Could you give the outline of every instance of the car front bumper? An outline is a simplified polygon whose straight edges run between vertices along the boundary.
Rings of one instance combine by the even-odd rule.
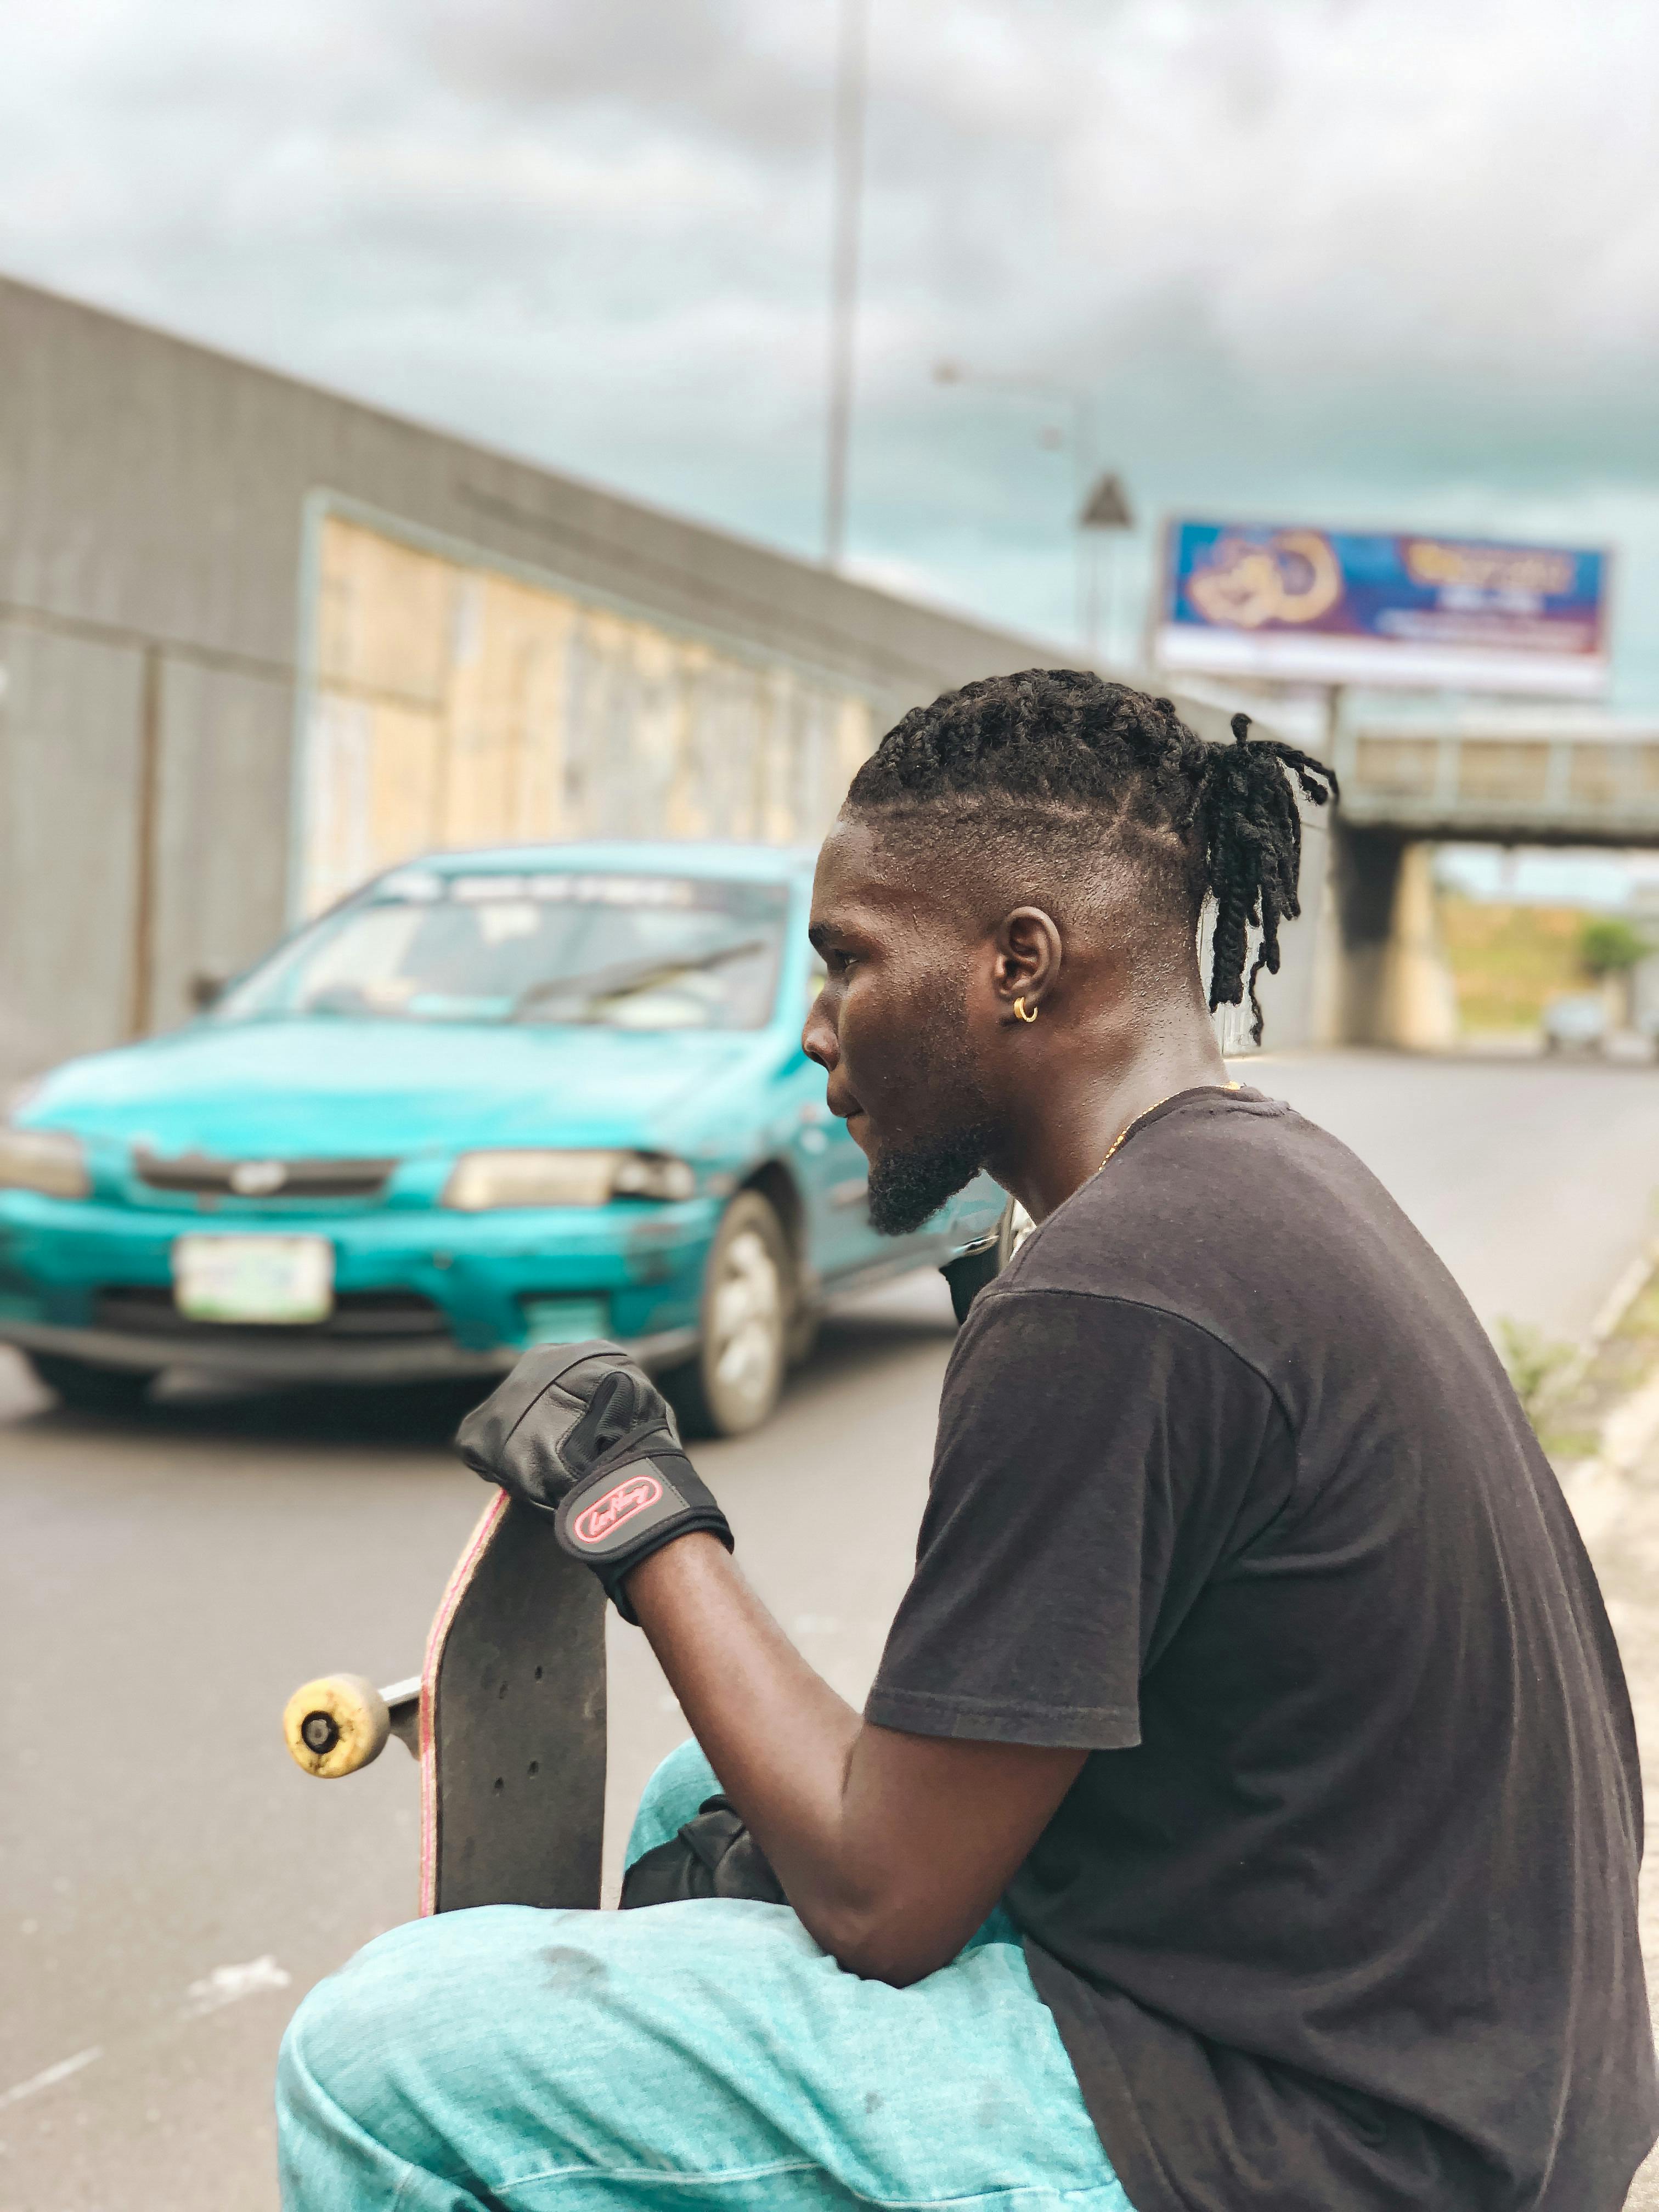
[[[651,1367],[668,1366],[694,1352],[703,1265],[720,1209],[717,1200],[466,1213],[428,1207],[335,1212],[295,1208],[204,1212],[57,1200],[10,1188],[0,1193],[0,1339],[26,1350],[142,1372],[186,1367],[287,1381],[382,1382],[503,1373],[531,1343],[558,1339],[561,1313],[580,1317],[571,1334],[610,1334]],[[323,1235],[334,1246],[337,1311],[327,1323],[294,1326],[188,1322],[171,1305],[172,1245],[178,1235],[215,1232]]]

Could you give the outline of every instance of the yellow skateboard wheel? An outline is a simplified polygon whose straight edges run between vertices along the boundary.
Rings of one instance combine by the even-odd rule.
[[[337,1674],[314,1680],[301,1686],[289,1700],[283,1713],[284,1736],[291,1756],[301,1768],[320,1778],[337,1778],[356,1771],[380,1756],[390,1733],[390,1713],[380,1690],[369,1680],[356,1674]]]

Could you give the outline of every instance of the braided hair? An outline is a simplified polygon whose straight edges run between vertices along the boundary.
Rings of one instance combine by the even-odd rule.
[[[1075,850],[1079,834],[1097,858],[1109,843],[1123,848],[1195,927],[1206,896],[1216,902],[1208,1007],[1249,1000],[1254,1042],[1261,1042],[1263,1023],[1255,980],[1279,970],[1279,925],[1297,916],[1302,830],[1296,791],[1317,806],[1340,797],[1335,773],[1311,757],[1276,739],[1249,738],[1250,716],[1232,715],[1233,745],[1207,744],[1181,720],[1172,703],[1080,670],[1033,670],[971,683],[904,715],[859,769],[848,793],[847,811],[860,817],[926,818],[939,811],[992,829],[1010,812]],[[1259,950],[1245,979],[1249,927],[1261,930]]]

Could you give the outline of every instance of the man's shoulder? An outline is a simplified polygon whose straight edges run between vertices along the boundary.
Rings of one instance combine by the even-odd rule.
[[[1005,1296],[1094,1308],[1098,1323],[1067,1332],[1080,1350],[1120,1335],[1107,1316],[1135,1309],[1164,1316],[1177,1335],[1200,1330],[1266,1382],[1297,1430],[1305,1416],[1383,1370],[1413,1371],[1422,1361],[1454,1357],[1467,1373],[1491,1358],[1484,1332],[1443,1264],[1380,1183],[1345,1145],[1276,1101],[1209,1094],[1183,1100],[1139,1126],[1115,1157],[1031,1233],[994,1287]]]
[[[1115,1158],[1030,1235],[994,1286],[1000,1295],[1094,1304],[1104,1332],[1108,1310],[1138,1308],[1205,1333],[1282,1390],[1292,1366],[1324,1355],[1350,1357],[1370,1333],[1395,1334],[1401,1313],[1431,1308],[1443,1320],[1462,1304],[1441,1265],[1382,1186],[1346,1146],[1282,1103],[1249,1092],[1237,1099],[1219,1093],[1194,1095],[1142,1124]]]
[[[1029,1236],[999,1281],[1007,1288],[1187,1304],[1188,1291],[1245,1273],[1259,1284],[1264,1271],[1287,1265],[1301,1273],[1340,1228],[1334,1217],[1358,1218],[1393,1204],[1348,1148],[1279,1102],[1250,1092],[1237,1099],[1218,1093],[1183,1097],[1135,1129],[1127,1143]]]

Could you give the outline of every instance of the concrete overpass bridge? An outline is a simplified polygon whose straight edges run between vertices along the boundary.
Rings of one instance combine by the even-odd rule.
[[[1448,1042],[1449,982],[1435,940],[1430,856],[1433,843],[1453,841],[1505,845],[1659,846],[1659,727],[1610,729],[1564,722],[1559,725],[1435,727],[1363,726],[1338,731],[1328,752],[1342,783],[1342,804],[1333,826],[1328,975],[1320,1029],[1340,1042],[1428,1047]]]

